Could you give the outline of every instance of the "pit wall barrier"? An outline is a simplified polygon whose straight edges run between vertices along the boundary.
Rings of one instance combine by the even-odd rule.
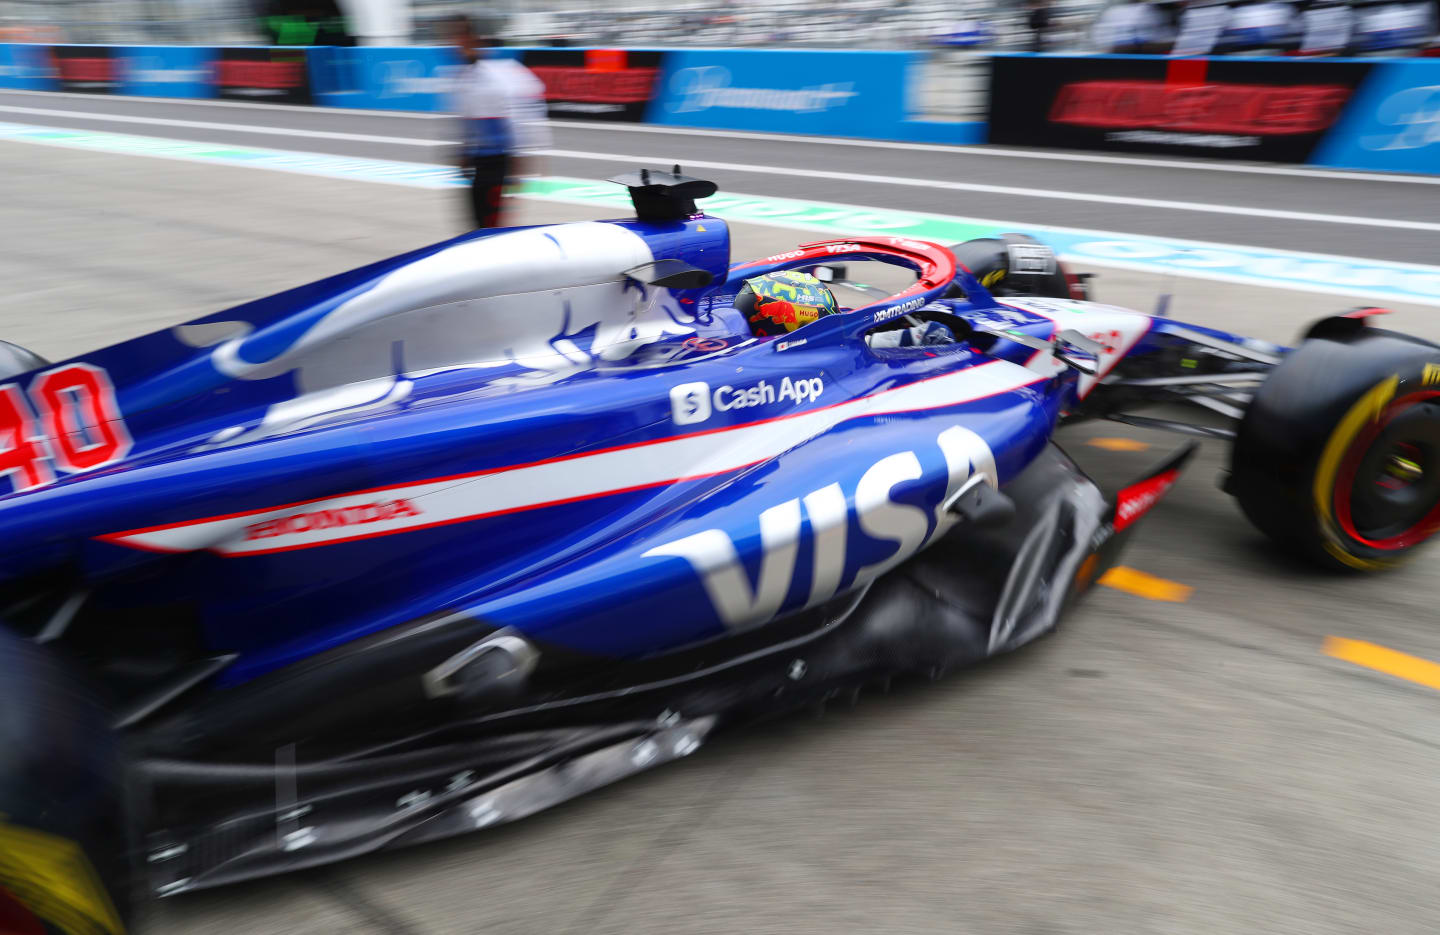
[[[310,49],[297,48],[0,44],[0,89],[111,94],[193,99],[235,99],[311,105]]]
[[[556,119],[642,122],[670,126],[924,142],[973,143],[984,140],[984,122],[916,120],[914,111],[925,61],[924,52],[798,50],[506,48],[497,52],[521,60],[545,82],[551,116]],[[212,98],[383,110],[444,111],[459,62],[454,50],[440,47],[188,47],[0,44],[0,88],[208,99]]]
[[[1178,58],[1140,55],[1009,54],[992,56],[988,103],[989,143],[1291,163],[1374,171],[1440,174],[1440,59],[1403,59],[1247,57]]]
[[[524,48],[501,51],[522,61],[544,80],[552,118],[638,122],[672,126],[961,144],[978,142],[1299,163],[1353,169],[1440,174],[1440,59],[1179,58],[1135,55],[1012,54],[991,56],[987,123],[916,120],[925,63],[923,52],[717,49],[580,49]],[[439,47],[229,47],[0,44],[0,88],[183,98],[208,98],[383,110],[444,111],[459,62],[453,50]]]

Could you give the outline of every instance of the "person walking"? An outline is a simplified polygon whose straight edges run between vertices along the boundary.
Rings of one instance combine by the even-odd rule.
[[[1048,0],[1028,0],[1026,23],[1029,33],[1026,51],[1035,52],[1048,52],[1052,20],[1052,11]]]
[[[513,59],[495,56],[491,51],[496,45],[492,30],[465,16],[456,16],[451,23],[452,38],[466,64],[457,84],[454,108],[462,123],[460,169],[470,181],[470,206],[476,228],[501,227],[502,199],[507,184],[514,178],[540,173],[538,151],[551,146],[543,83],[521,63]]]

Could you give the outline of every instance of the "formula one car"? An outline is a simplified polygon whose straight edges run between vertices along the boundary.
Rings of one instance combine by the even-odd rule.
[[[628,175],[637,218],[478,232],[55,365],[7,344],[0,378],[0,929],[120,932],[134,894],[168,895],[506,823],[598,786],[693,752],[718,728],[848,696],[899,675],[939,675],[1042,636],[1113,561],[1132,528],[1176,480],[1189,447],[1108,497],[1051,439],[1060,424],[1103,417],[1232,443],[1228,489],[1263,532],[1332,568],[1373,570],[1393,565],[1440,526],[1440,347],[1371,327],[1372,309],[1322,320],[1292,349],[1083,300],[1087,286],[1042,245],[1018,235],[948,247],[889,236],[829,241],[732,267],[726,224],[694,207],[716,187],[678,172]],[[914,272],[913,285],[775,337],[757,339],[733,303],[749,279],[804,269],[838,286],[858,261],[879,261]]]

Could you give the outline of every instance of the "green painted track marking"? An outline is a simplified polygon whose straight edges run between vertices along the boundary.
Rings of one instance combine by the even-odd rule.
[[[949,244],[1015,230],[1039,236],[1067,260],[1087,265],[1358,298],[1373,304],[1401,302],[1440,306],[1440,266],[1363,259],[1038,224],[894,210],[725,192],[702,202],[706,211],[731,221],[810,231],[832,236],[888,234]],[[340,179],[446,190],[466,184],[450,166],[401,162],[0,122],[0,140],[119,154],[253,168]],[[518,195],[523,198],[614,209],[617,216],[629,215],[630,207],[624,189],[592,180],[553,177],[527,181]]]

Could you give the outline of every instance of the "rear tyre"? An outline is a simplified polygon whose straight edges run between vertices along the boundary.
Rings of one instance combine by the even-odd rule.
[[[119,742],[109,726],[106,711],[91,697],[77,677],[50,653],[0,626],[0,769],[0,920],[9,920],[15,931],[26,932],[25,924],[45,924],[50,932],[116,935],[125,931],[130,879],[125,821],[123,760]]]
[[[995,238],[980,238],[953,245],[948,248],[959,263],[967,269],[995,296],[1032,296],[1058,298],[1085,298],[1076,294],[1063,266],[1052,256],[1048,271],[1038,273],[1015,268],[1011,244],[1045,248],[1043,243],[1025,234],[1008,233]]]
[[[1232,454],[1232,471],[1227,487],[1254,525],[1277,542],[1324,567],[1337,570],[1378,571],[1397,566],[1440,529],[1440,349],[1383,332],[1363,332],[1349,340],[1311,339],[1290,354],[1263,384],[1242,421]]]

